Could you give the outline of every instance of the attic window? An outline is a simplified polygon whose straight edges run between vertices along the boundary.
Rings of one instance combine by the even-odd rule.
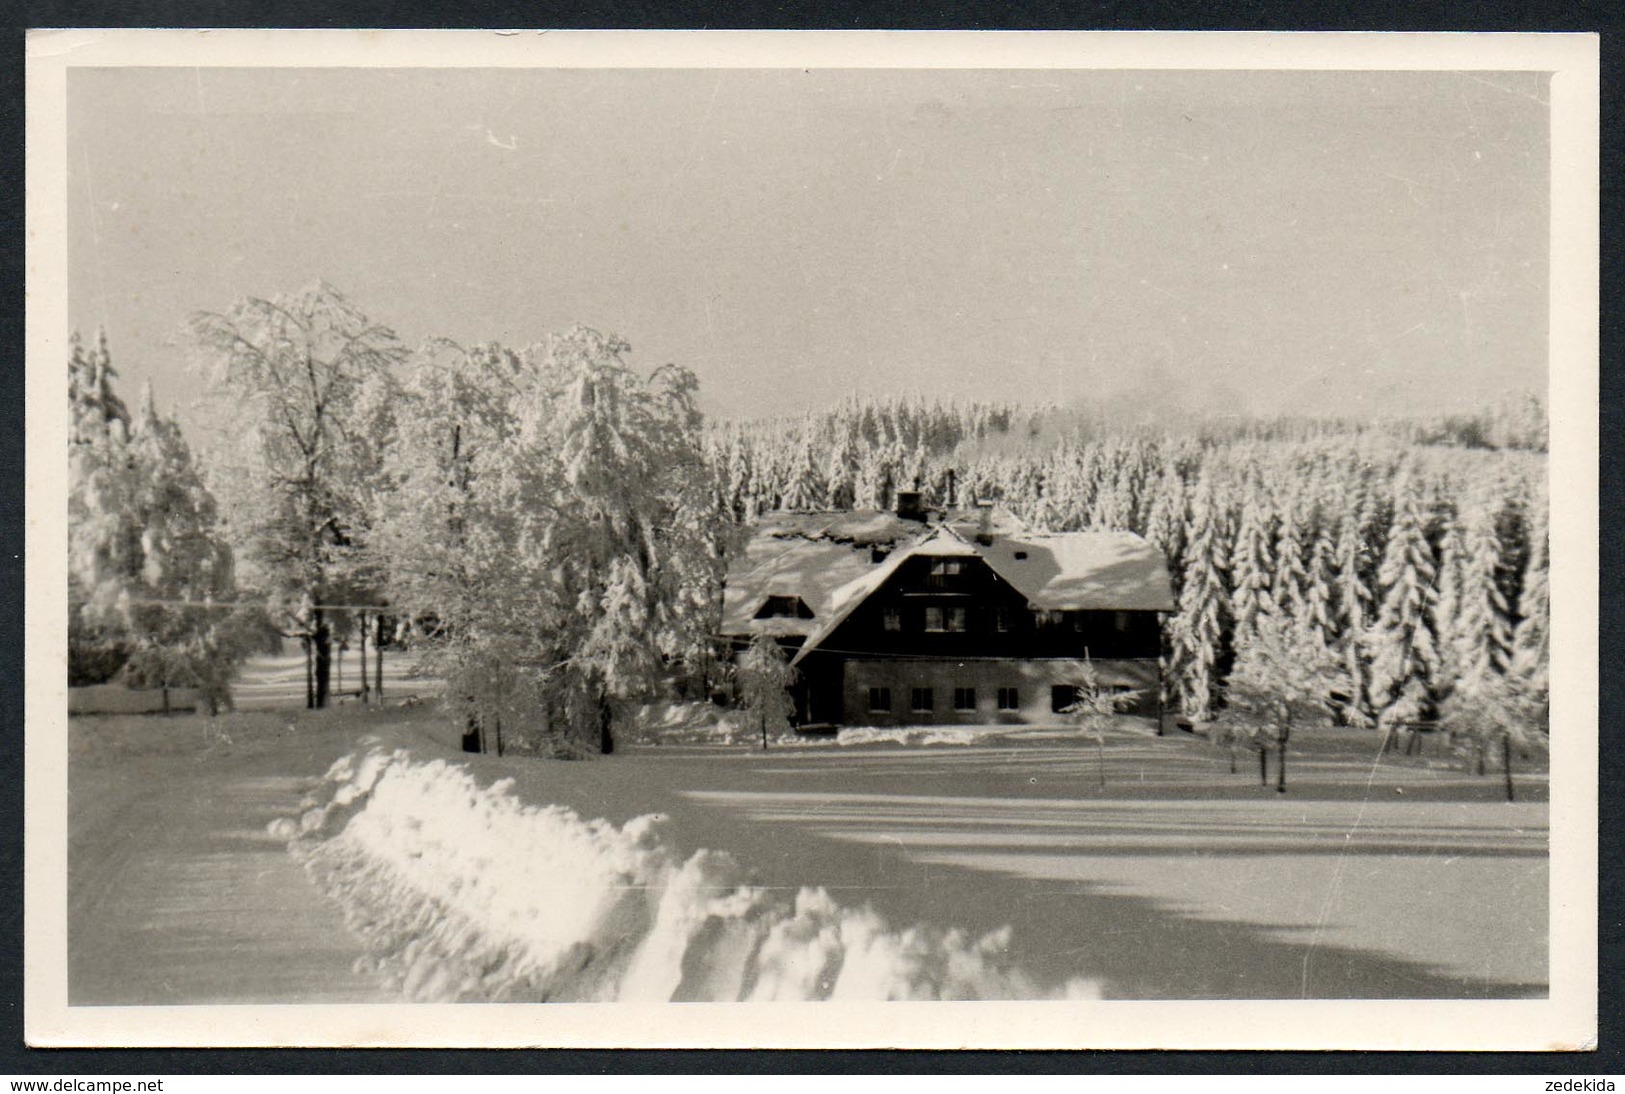
[[[1013,554],[1014,559],[1019,561],[1028,559],[1028,553],[1023,550],[1015,550]]]
[[[755,615],[755,619],[776,618],[789,618],[812,619],[815,615],[799,596],[789,595],[775,595],[767,597]]]
[[[888,548],[879,546],[875,546],[870,549],[871,564],[878,564],[884,562],[890,553]]]

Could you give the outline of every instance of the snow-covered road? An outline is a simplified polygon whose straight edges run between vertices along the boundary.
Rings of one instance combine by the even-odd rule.
[[[282,841],[267,836],[265,829],[350,742],[306,730],[289,734],[273,748],[243,748],[223,743],[152,753],[117,747],[89,749],[70,766],[69,895],[69,998],[72,1005],[132,1004],[365,1002],[382,1000],[377,980],[352,971],[363,946],[344,927],[339,909],[319,898]],[[149,718],[141,720],[156,734],[184,723]]]

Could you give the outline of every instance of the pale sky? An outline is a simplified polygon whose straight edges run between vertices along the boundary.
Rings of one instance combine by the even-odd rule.
[[[70,322],[86,335],[105,325],[128,401],[150,376],[165,407],[194,392],[181,325],[189,313],[326,279],[412,344],[433,335],[525,345],[577,321],[625,336],[641,369],[676,361],[699,374],[705,410],[734,418],[823,407],[852,392],[1045,402],[1113,396],[1125,404],[1357,415],[1468,409],[1545,382],[1547,360],[1548,78],[1536,73],[929,71],[74,69],[69,76]]]

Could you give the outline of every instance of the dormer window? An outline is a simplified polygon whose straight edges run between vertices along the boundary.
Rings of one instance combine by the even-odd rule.
[[[758,619],[777,618],[789,618],[810,619],[814,618],[814,613],[799,596],[789,595],[774,595],[766,598],[754,618]]]
[[[1013,554],[1014,559],[1018,561],[1026,560],[1028,557],[1028,552],[1023,550],[1015,550]]]

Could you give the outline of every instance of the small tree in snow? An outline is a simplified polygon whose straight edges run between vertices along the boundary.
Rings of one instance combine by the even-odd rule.
[[[1140,693],[1134,690],[1126,690],[1104,683],[1094,665],[1085,659],[1070,676],[1069,684],[1073,689],[1073,700],[1062,709],[1097,745],[1098,774],[1100,786],[1106,786],[1104,758],[1104,733],[1116,717],[1133,706],[1138,700]]]
[[[1514,801],[1513,752],[1543,751],[1547,748],[1546,708],[1542,698],[1520,687],[1518,681],[1503,675],[1471,679],[1450,695],[1441,706],[1441,720],[1470,762],[1476,763],[1479,774],[1485,774],[1485,756],[1495,745],[1500,747],[1507,802]]]
[[[768,635],[757,634],[739,660],[736,675],[741,707],[755,716],[759,727],[763,749],[767,747],[769,729],[780,732],[787,728],[794,708],[789,689],[796,675],[778,642]]]
[[[1268,613],[1257,616],[1246,644],[1241,646],[1227,686],[1227,705],[1220,718],[1224,739],[1250,742],[1260,750],[1261,781],[1265,781],[1265,755],[1272,744],[1277,752],[1277,792],[1286,791],[1286,753],[1293,726],[1326,717],[1328,699],[1339,678],[1339,667],[1334,657],[1319,644],[1277,614]]]

